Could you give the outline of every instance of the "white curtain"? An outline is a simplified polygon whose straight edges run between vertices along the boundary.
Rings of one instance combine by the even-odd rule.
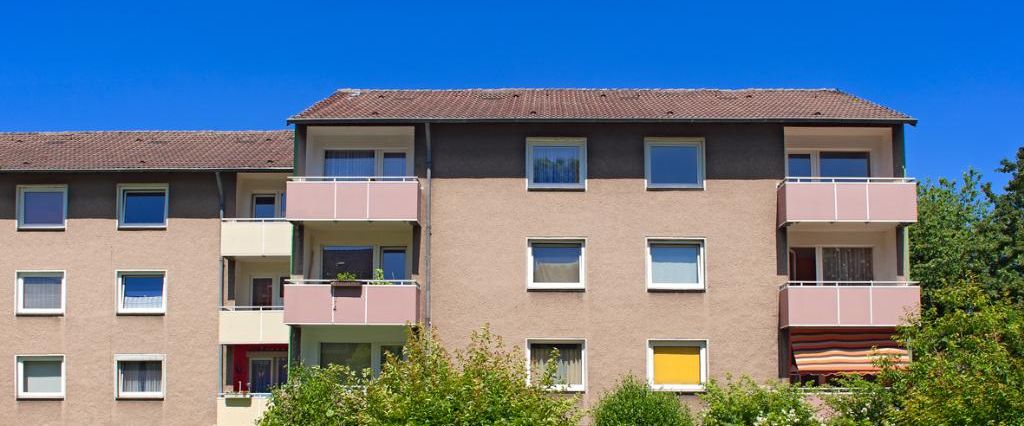
[[[123,307],[128,309],[137,308],[149,308],[158,309],[163,306],[163,276],[147,276],[126,276],[122,277]]]
[[[651,267],[652,283],[699,283],[699,270],[698,266],[700,249],[699,245],[667,244],[651,244]]]
[[[121,379],[121,392],[160,392],[162,381],[162,361],[120,361]]]
[[[329,150],[325,152],[324,171],[324,176],[345,177],[368,177],[375,176],[375,151],[344,150]]]
[[[582,359],[582,344],[532,344],[530,349],[531,367],[531,379],[535,382],[542,378],[553,349],[558,348],[559,354],[555,361],[556,365],[556,373],[554,379],[554,384],[575,385],[581,385],[583,376]]]
[[[580,147],[550,146],[533,146],[533,182],[538,183],[569,184],[579,183],[580,161]]]
[[[23,361],[23,392],[40,393],[56,393],[61,391],[61,361]]]
[[[822,248],[823,281],[873,281],[873,271],[872,248]]]
[[[62,277],[58,276],[27,276],[22,278],[22,290],[23,308],[32,309],[58,309],[61,307],[62,281]]]
[[[534,244],[532,250],[534,261],[533,268],[533,282],[540,283],[580,283],[580,260],[582,249],[579,244]]]

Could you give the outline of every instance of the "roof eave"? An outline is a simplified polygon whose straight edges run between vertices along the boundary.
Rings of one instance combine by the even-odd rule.
[[[0,168],[0,173],[23,173],[21,172],[34,173],[42,172],[51,173],[82,173],[105,172],[289,172],[293,170],[293,167],[264,167],[254,168],[237,167],[233,168],[99,168],[77,169],[32,168]]]
[[[753,124],[760,123],[801,124],[861,124],[884,125],[907,124],[916,126],[918,120],[912,117],[900,118],[871,119],[867,118],[760,118],[756,119],[744,118],[666,118],[662,119],[642,118],[497,118],[493,117],[463,118],[416,117],[398,118],[364,117],[334,118],[306,118],[292,117],[287,120],[288,124],[298,124],[302,125],[321,124],[325,125],[336,124],[402,123],[420,123],[424,122],[439,123],[600,123],[604,122],[613,123],[712,123]]]

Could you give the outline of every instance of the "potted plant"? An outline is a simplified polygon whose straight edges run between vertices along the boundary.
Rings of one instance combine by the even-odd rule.
[[[373,281],[369,284],[374,285],[392,285],[395,283],[385,280],[383,268],[377,268],[374,270],[374,274]]]
[[[362,286],[362,282],[358,280],[358,276],[354,273],[345,271],[337,274],[336,280],[330,283],[335,286],[350,287],[357,287]]]

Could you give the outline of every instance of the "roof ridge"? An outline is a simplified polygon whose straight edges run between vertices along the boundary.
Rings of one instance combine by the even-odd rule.
[[[652,88],[608,87],[604,88],[596,87],[550,87],[546,88],[540,87],[502,87],[498,88],[461,88],[457,89],[447,88],[416,88],[412,89],[394,88],[338,88],[332,94],[355,92],[389,91],[396,92],[449,92],[472,91],[508,91],[512,90],[533,91],[554,91],[558,90],[571,91],[612,91],[619,90],[642,91],[820,91],[843,92],[836,88],[759,88],[755,87],[741,88]]]

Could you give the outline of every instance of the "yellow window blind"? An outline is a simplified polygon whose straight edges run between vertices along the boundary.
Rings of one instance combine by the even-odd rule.
[[[654,378],[654,384],[661,385],[701,385],[700,348],[695,346],[655,346],[653,350]]]

